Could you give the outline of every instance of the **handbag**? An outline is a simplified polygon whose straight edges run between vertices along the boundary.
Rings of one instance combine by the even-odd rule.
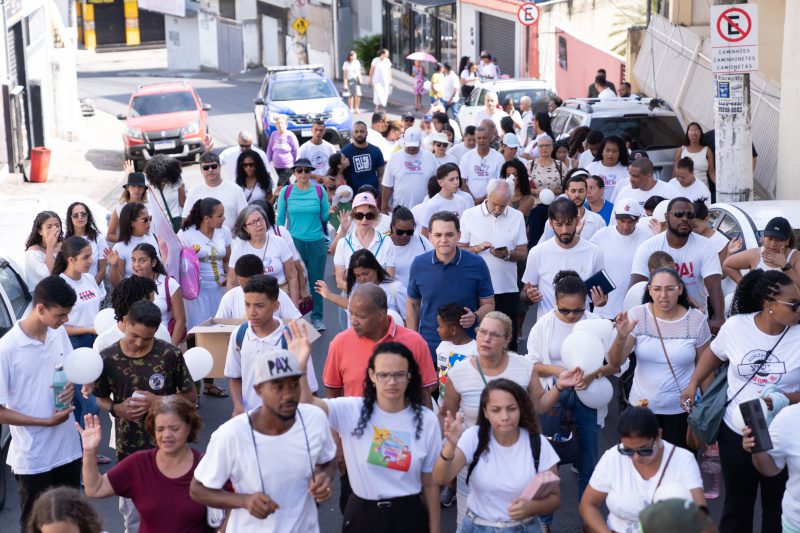
[[[703,445],[716,442],[724,414],[727,407],[743,390],[754,378],[766,363],[769,357],[790,329],[787,327],[773,346],[764,356],[762,361],[747,381],[736,392],[730,399],[726,399],[728,387],[727,372],[728,362],[723,363],[718,374],[709,387],[703,394],[701,401],[697,403],[688,416],[687,443]]]

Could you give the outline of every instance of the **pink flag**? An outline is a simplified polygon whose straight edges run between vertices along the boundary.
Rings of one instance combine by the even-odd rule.
[[[162,260],[168,274],[175,279],[179,279],[180,254],[182,245],[174,231],[170,220],[169,220],[158,202],[154,200],[148,204],[150,213],[153,218],[152,223],[152,229],[157,239]],[[157,192],[152,187],[148,187],[150,194],[150,198],[156,199]]]

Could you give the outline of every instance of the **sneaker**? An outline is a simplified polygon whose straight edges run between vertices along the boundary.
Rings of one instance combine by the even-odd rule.
[[[444,486],[440,494],[440,501],[441,505],[445,508],[449,508],[455,504],[456,500],[456,492],[448,486]]]
[[[319,319],[312,319],[311,322],[312,325],[317,331],[321,332],[326,330],[326,327],[323,321]]]

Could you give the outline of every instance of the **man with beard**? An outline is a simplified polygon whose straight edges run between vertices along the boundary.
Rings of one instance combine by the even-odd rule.
[[[548,223],[553,230],[556,237],[542,241],[530,250],[522,280],[525,284],[524,291],[531,302],[538,303],[538,317],[555,308],[555,298],[553,281],[557,273],[562,270],[572,270],[578,273],[582,279],[586,280],[603,268],[602,252],[596,245],[582,238],[577,234],[578,216],[578,209],[575,203],[565,198],[558,198],[548,206]],[[603,306],[608,299],[597,286],[592,291],[591,297],[595,306]]]
[[[569,174],[565,184],[567,198],[573,201],[578,208],[578,212],[579,226],[581,229],[579,233],[582,238],[586,240],[591,240],[594,234],[606,226],[606,223],[600,215],[585,208],[585,202],[587,195],[587,182],[588,172],[582,169],[577,169]],[[551,225],[546,224],[542,239],[548,239],[555,236]]]
[[[327,417],[320,408],[307,404],[299,405],[301,368],[293,354],[285,349],[275,349],[255,356],[252,366],[253,391],[259,400],[257,407],[228,421],[212,434],[207,450],[194,472],[189,494],[196,501],[211,507],[230,510],[227,530],[241,532],[272,531],[319,531],[318,516],[315,504],[327,500],[331,495],[336,451]],[[229,479],[233,485],[235,493],[222,489]]]
[[[647,260],[654,251],[664,251],[675,259],[675,268],[682,280],[690,297],[701,306],[701,311],[706,311],[706,304],[710,299],[712,319],[708,322],[713,334],[716,333],[724,321],[724,299],[721,287],[721,267],[715,247],[704,237],[693,232],[693,220],[695,215],[691,201],[684,197],[679,197],[671,200],[668,205],[666,215],[667,230],[647,240],[640,245],[635,254],[631,271],[630,286],[649,278]]]
[[[488,183],[491,179],[500,177],[500,169],[505,161],[502,155],[490,147],[490,132],[488,128],[482,125],[476,128],[476,148],[464,154],[459,163],[460,172],[466,189],[474,197],[476,206],[486,199],[486,190]]]
[[[358,121],[353,124],[352,135],[352,142],[344,147],[341,152],[348,159],[350,164],[343,174],[347,184],[355,191],[365,184],[373,187],[378,191],[385,166],[385,160],[379,147],[371,144],[367,141],[367,125],[362,121]]]
[[[381,212],[388,214],[391,206],[401,205],[410,209],[423,202],[427,193],[427,186],[429,178],[436,174],[437,166],[436,158],[431,152],[419,149],[422,139],[421,129],[412,126],[404,132],[403,138],[404,150],[396,153],[387,164],[381,189]]]

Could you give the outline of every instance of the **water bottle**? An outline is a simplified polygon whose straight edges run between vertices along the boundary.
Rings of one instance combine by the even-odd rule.
[[[62,402],[59,398],[68,382],[65,372],[64,372],[62,364],[56,364],[54,368],[53,385],[53,389],[55,409],[58,411],[66,409],[70,406]]]
[[[700,467],[706,499],[714,499],[718,498],[720,494],[721,474],[721,467],[718,444],[716,443],[705,447],[701,458]]]

